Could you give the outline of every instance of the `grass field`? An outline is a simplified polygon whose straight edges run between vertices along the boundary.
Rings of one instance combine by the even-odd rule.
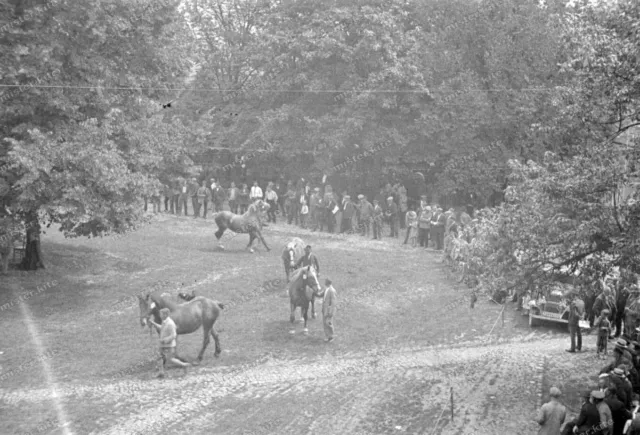
[[[559,328],[538,328],[534,331],[508,306],[503,327],[499,306],[482,299],[472,311],[469,307],[468,289],[452,284],[434,252],[402,247],[397,239],[378,241],[315,233],[282,224],[268,226],[263,232],[272,252],[259,248],[253,255],[245,250],[248,235],[227,238],[224,251],[215,250],[214,221],[159,214],[150,225],[121,237],[67,240],[51,229],[42,239],[47,269],[25,275],[15,271],[0,280],[1,371],[0,375],[1,433],[73,434],[286,434],[290,433],[355,434],[533,434],[538,429],[532,420],[543,393],[554,383],[567,391],[565,402],[577,411],[576,391],[593,383],[600,364],[592,354],[566,355],[567,334]],[[216,360],[212,342],[201,364],[184,377],[179,369],[170,370],[168,379],[154,379],[158,338],[140,325],[135,295],[151,290],[165,292],[192,291],[228,304],[217,324],[224,353]],[[321,280],[331,277],[339,297],[335,342],[324,343],[320,301],[317,305],[318,318],[309,322],[309,335],[302,335],[302,325],[295,322],[292,335],[280,253],[286,241],[295,235],[312,245],[321,265]],[[179,353],[193,360],[201,347],[201,331],[179,338]]]

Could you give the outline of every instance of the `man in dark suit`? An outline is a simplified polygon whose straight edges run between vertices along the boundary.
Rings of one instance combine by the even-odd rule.
[[[318,261],[315,255],[311,253],[312,248],[309,244],[305,248],[305,253],[297,262],[295,266],[295,270],[301,267],[306,267],[310,265],[314,267],[318,277],[320,274],[320,269]]]
[[[613,430],[612,435],[622,435],[624,426],[627,420],[633,419],[630,411],[626,409],[624,405],[617,397],[617,387],[614,385],[607,387],[605,401],[611,410],[613,422]]]
[[[576,350],[581,352],[582,342],[582,337],[579,325],[579,321],[584,314],[584,302],[579,298],[575,292],[569,292],[566,296],[571,300],[570,307],[569,320],[568,320],[571,339],[571,348],[566,351],[573,354]],[[576,343],[576,336],[577,338],[577,346]]]
[[[196,219],[199,215],[199,208],[198,204],[197,193],[199,186],[196,178],[192,178],[191,183],[189,183],[187,191],[187,195],[191,198],[193,209],[193,215]]]
[[[571,422],[567,423],[561,435],[580,434],[599,434],[600,430],[599,426],[600,422],[600,415],[598,409],[594,403],[593,394],[599,392],[593,391],[584,395],[585,402],[582,407],[578,418]]]

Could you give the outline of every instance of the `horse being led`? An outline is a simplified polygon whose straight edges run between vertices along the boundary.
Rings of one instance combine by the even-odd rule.
[[[308,333],[307,325],[309,304],[312,303],[320,290],[320,286],[315,269],[311,266],[307,266],[299,269],[293,272],[291,279],[288,285],[291,312],[290,317],[290,322],[295,323],[295,311],[297,307],[301,307],[301,314],[304,321],[304,333]]]
[[[187,303],[177,304],[165,297],[152,294],[147,294],[144,299],[138,294],[140,313],[140,318],[141,326],[144,327],[148,325],[148,319],[153,315],[155,323],[162,323],[159,312],[162,308],[169,308],[170,312],[170,316],[174,321],[176,325],[178,335],[190,334],[196,331],[202,326],[204,335],[203,340],[203,345],[197,358],[198,362],[202,361],[204,353],[210,341],[210,334],[213,338],[215,343],[215,351],[214,356],[217,357],[221,354],[220,342],[218,334],[214,327],[215,322],[220,315],[223,308],[223,304],[201,296],[196,297]]]
[[[218,241],[218,248],[223,249],[225,248],[220,244],[220,240],[224,232],[228,229],[239,234],[250,234],[249,244],[247,246],[250,252],[254,252],[252,246],[255,239],[258,238],[261,240],[267,251],[270,251],[261,233],[261,224],[259,218],[260,213],[266,211],[270,208],[269,204],[261,200],[258,200],[250,205],[247,211],[242,215],[237,215],[229,211],[224,211],[216,213],[214,217],[218,230],[215,234]]]
[[[304,251],[305,243],[301,239],[296,237],[287,243],[283,250],[282,254],[282,258],[284,266],[287,282],[289,282],[290,278],[290,274],[294,269],[294,267],[297,261],[304,256]]]

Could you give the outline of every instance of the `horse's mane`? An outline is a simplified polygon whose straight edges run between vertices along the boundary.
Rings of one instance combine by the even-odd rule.
[[[292,273],[291,277],[291,281],[292,283],[302,279],[302,275],[304,270],[305,272],[308,266],[306,266],[305,267],[301,267],[297,269]],[[316,271],[314,266],[310,266],[310,270],[316,278],[317,280],[317,271]]]
[[[168,309],[173,310],[177,307],[177,303],[174,302],[166,298],[165,298],[161,295],[154,294],[150,294],[150,299],[154,302],[155,302],[157,306],[164,308],[170,308]]]

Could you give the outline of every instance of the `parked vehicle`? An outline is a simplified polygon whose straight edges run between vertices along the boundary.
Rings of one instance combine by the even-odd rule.
[[[548,295],[542,295],[538,299],[526,301],[523,308],[526,310],[528,309],[530,327],[534,327],[542,323],[547,322],[563,323],[568,325],[569,313],[569,303],[564,296],[566,289],[563,290],[561,286],[558,287],[548,292]],[[589,321],[585,320],[579,320],[579,326],[583,329],[590,329]]]

